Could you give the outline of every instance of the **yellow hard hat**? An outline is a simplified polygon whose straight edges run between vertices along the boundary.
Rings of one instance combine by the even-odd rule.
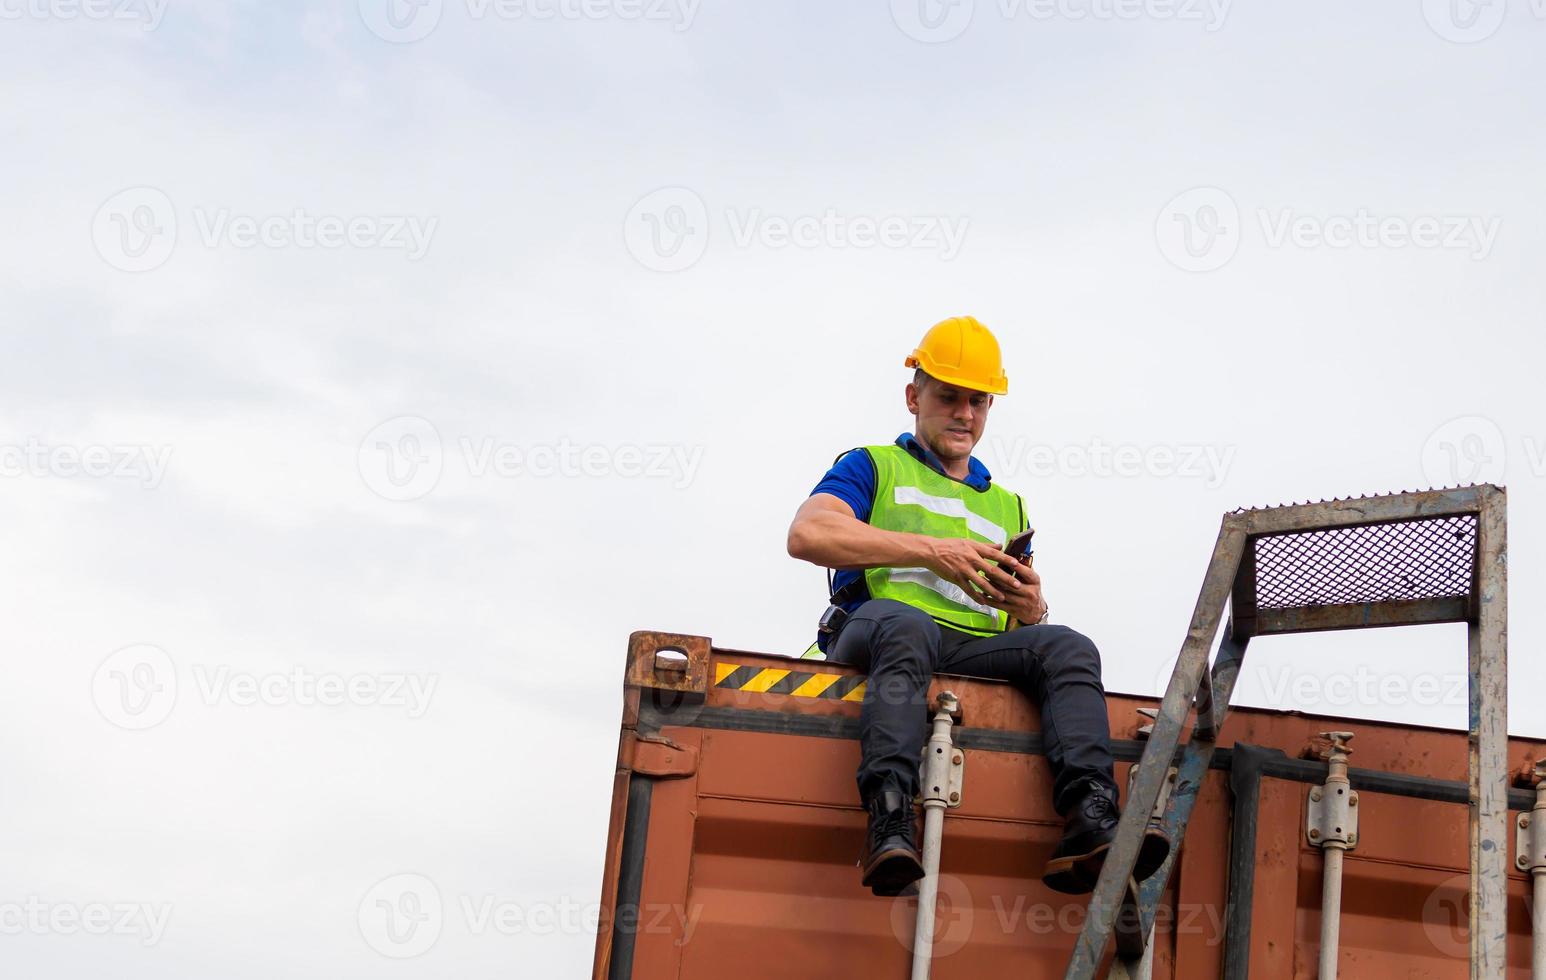
[[[1007,377],[1003,370],[999,344],[993,334],[973,316],[960,316],[943,320],[932,327],[905,362],[905,366],[920,368],[931,377],[959,387],[1000,395],[1007,393]]]

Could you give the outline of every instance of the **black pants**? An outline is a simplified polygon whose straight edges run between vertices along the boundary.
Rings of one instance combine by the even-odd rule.
[[[1044,748],[1054,776],[1053,803],[1060,814],[1077,801],[1069,796],[1070,787],[1089,776],[1114,787],[1108,720],[1098,650],[1089,638],[1063,625],[1032,625],[984,638],[940,627],[926,612],[897,600],[869,600],[855,610],[829,647],[829,660],[859,667],[869,674],[861,715],[861,763],[857,774],[861,798],[867,799],[888,785],[911,797],[917,793],[921,752],[928,728],[927,690],[934,672],[1005,680],[1032,695],[1040,704]]]

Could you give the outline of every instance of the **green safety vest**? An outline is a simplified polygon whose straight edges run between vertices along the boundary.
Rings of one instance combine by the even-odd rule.
[[[971,538],[1000,547],[1028,526],[1021,497],[993,483],[983,492],[940,473],[897,444],[865,447],[876,468],[876,488],[869,523],[876,528],[946,538]],[[922,609],[942,625],[980,635],[1003,632],[1007,625],[1007,613],[975,601],[960,587],[925,568],[868,568],[863,575],[871,597],[898,600]]]

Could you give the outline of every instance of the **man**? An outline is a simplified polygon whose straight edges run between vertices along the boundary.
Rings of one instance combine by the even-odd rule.
[[[904,364],[916,371],[904,394],[916,428],[889,445],[855,449],[840,457],[798,511],[787,535],[790,555],[834,570],[832,606],[822,620],[818,643],[831,661],[859,666],[870,675],[861,714],[861,759],[857,782],[869,819],[861,882],[878,895],[899,895],[923,874],[914,834],[913,807],[927,726],[926,693],[933,672],[1002,679],[1017,685],[1040,702],[1044,747],[1053,773],[1053,805],[1066,819],[1065,833],[1044,869],[1043,881],[1057,891],[1076,894],[1092,891],[1119,817],[1099,654],[1091,640],[1064,625],[1048,625],[1040,578],[1030,565],[1000,548],[1028,525],[1022,498],[998,485],[971,452],[982,437],[994,396],[1008,392],[998,343],[986,327],[971,317],[955,317],[934,325]],[[1136,877],[1145,879],[1165,860],[1170,843],[1152,826],[1140,854]]]

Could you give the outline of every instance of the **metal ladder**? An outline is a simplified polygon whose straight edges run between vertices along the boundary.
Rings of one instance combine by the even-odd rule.
[[[1506,892],[1510,829],[1507,761],[1506,496],[1502,487],[1474,486],[1236,511],[1225,515],[1187,634],[1130,789],[1128,800],[1065,974],[1065,980],[1093,980],[1114,937],[1117,949],[1111,977],[1138,977],[1157,904],[1164,891],[1222,727],[1249,639],[1274,634],[1450,622],[1468,623],[1470,855],[1470,977],[1474,980],[1502,980],[1506,967]],[[1172,767],[1176,773],[1163,808],[1162,824],[1174,843],[1167,863],[1135,890],[1128,887],[1143,834]],[[1227,603],[1230,612],[1211,671],[1207,661]],[[1195,705],[1196,721],[1183,747],[1181,728]]]

